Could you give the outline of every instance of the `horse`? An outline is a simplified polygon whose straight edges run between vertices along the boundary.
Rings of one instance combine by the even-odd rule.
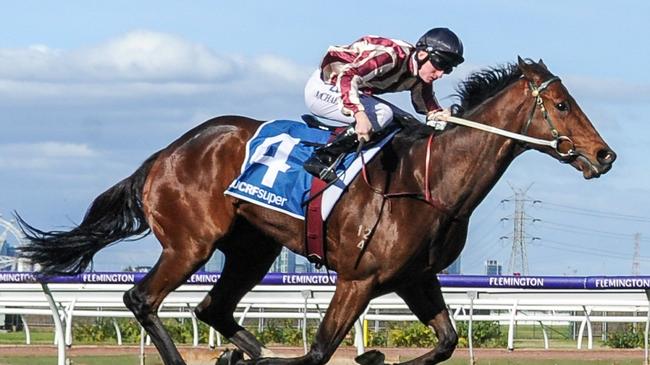
[[[517,62],[476,71],[457,87],[459,101],[453,108],[455,115],[532,137],[556,140],[556,147],[531,144],[474,129],[457,126],[440,133],[421,123],[407,123],[366,167],[366,178],[355,178],[326,221],[327,266],[338,274],[335,291],[308,354],[292,358],[279,358],[234,320],[233,313],[240,299],[264,277],[283,246],[298,254],[305,254],[305,221],[225,195],[224,191],[238,175],[245,155],[245,145],[262,122],[241,116],[220,116],[202,123],[147,159],[135,172],[94,199],[80,224],[68,231],[42,231],[17,218],[30,243],[22,248],[21,255],[40,265],[43,275],[72,275],[86,270],[96,252],[114,242],[153,233],[163,247],[158,261],[143,279],[124,293],[124,302],[151,338],[166,365],[185,363],[156,313],[165,297],[188,279],[219,248],[225,255],[225,265],[220,278],[194,310],[197,317],[224,335],[240,351],[230,359],[230,364],[323,364],[328,361],[371,299],[395,291],[422,323],[432,327],[438,340],[436,346],[407,364],[435,364],[450,358],[459,340],[450,319],[436,274],[458,257],[466,241],[470,215],[518,155],[533,148],[579,170],[586,179],[599,177],[610,169],[617,155],[604,141],[558,77],[554,76],[542,62],[518,58]],[[359,358],[362,363],[384,362],[377,352]],[[357,245],[369,231],[361,248]]]

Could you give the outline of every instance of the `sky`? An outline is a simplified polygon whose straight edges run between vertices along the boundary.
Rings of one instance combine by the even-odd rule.
[[[302,96],[304,85],[329,45],[347,44],[368,33],[413,42],[426,30],[440,26],[452,28],[464,42],[466,63],[434,85],[443,107],[451,105],[455,86],[471,72],[516,61],[518,55],[543,61],[560,78],[618,157],[611,171],[597,180],[584,180],[581,173],[533,150],[518,157],[471,218],[469,237],[460,260],[463,274],[483,274],[486,259],[498,260],[508,273],[512,242],[515,191],[525,192],[528,273],[539,275],[650,275],[650,126],[649,21],[650,3],[643,1],[494,1],[345,1],[309,2],[287,1],[191,1],[81,1],[47,2],[23,0],[3,2],[0,14],[0,212],[6,220],[16,211],[32,224],[44,230],[65,229],[80,221],[89,203],[103,191],[131,173],[148,157],[200,122],[217,115],[238,114],[261,119],[295,119],[307,111]],[[98,253],[94,268],[100,271],[119,270],[127,266],[153,265],[161,248],[152,235],[142,241],[119,243]],[[412,112],[406,92],[387,97]]]

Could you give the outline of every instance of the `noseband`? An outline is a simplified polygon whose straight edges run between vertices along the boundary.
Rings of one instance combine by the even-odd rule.
[[[544,104],[541,94],[549,85],[556,81],[560,81],[560,77],[554,76],[543,82],[538,86],[532,81],[527,81],[532,95],[535,99],[533,107],[525,124],[521,134],[526,135],[529,127],[532,122],[538,106],[546,123],[550,129],[551,134],[555,143],[553,147],[558,155],[564,160],[568,160],[572,157],[577,156],[575,149],[575,145],[569,137],[560,135],[557,129],[552,121]],[[560,152],[560,145],[562,142],[569,142],[571,147],[567,152]]]

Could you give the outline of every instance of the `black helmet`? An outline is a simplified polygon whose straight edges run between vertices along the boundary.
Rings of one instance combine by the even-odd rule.
[[[416,44],[416,50],[426,51],[429,55],[429,59],[435,67],[443,71],[448,74],[452,69],[460,64],[464,61],[463,54],[463,44],[456,34],[447,28],[433,28],[425,33]]]

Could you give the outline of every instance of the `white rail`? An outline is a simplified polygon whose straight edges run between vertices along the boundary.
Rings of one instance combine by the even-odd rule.
[[[646,323],[646,329],[649,323],[648,298],[644,289],[613,290],[542,290],[508,289],[443,288],[443,294],[455,322],[460,321],[496,321],[509,325],[508,336],[508,349],[514,349],[515,327],[517,323],[540,324],[545,338],[545,347],[549,348],[545,326],[559,323],[574,323],[580,326],[577,344],[579,350],[582,346],[582,338],[587,331],[587,349],[593,348],[592,324],[597,323]],[[59,364],[63,364],[65,345],[72,346],[72,322],[74,317],[106,317],[110,318],[133,317],[122,302],[122,293],[130,288],[131,284],[47,284],[45,292],[40,284],[0,284],[0,314],[14,314],[23,316],[30,314],[49,315],[62,320],[61,327],[57,326],[56,340],[59,346]],[[241,324],[247,318],[258,318],[321,319],[334,292],[334,286],[274,285],[262,285],[256,287],[242,299],[234,314]],[[193,346],[199,346],[199,332],[192,310],[204,297],[211,285],[184,285],[167,297],[158,314],[163,318],[187,318],[193,321]],[[400,298],[393,294],[373,299],[355,327],[356,344],[358,352],[363,352],[364,346],[361,334],[363,321],[418,321]],[[25,320],[25,344],[31,343],[30,332]],[[208,346],[215,347],[215,336],[211,329]],[[216,339],[217,345],[221,345],[221,339],[217,333]],[[118,340],[121,344],[119,328],[116,323]],[[308,341],[304,332],[303,340],[306,345]]]

